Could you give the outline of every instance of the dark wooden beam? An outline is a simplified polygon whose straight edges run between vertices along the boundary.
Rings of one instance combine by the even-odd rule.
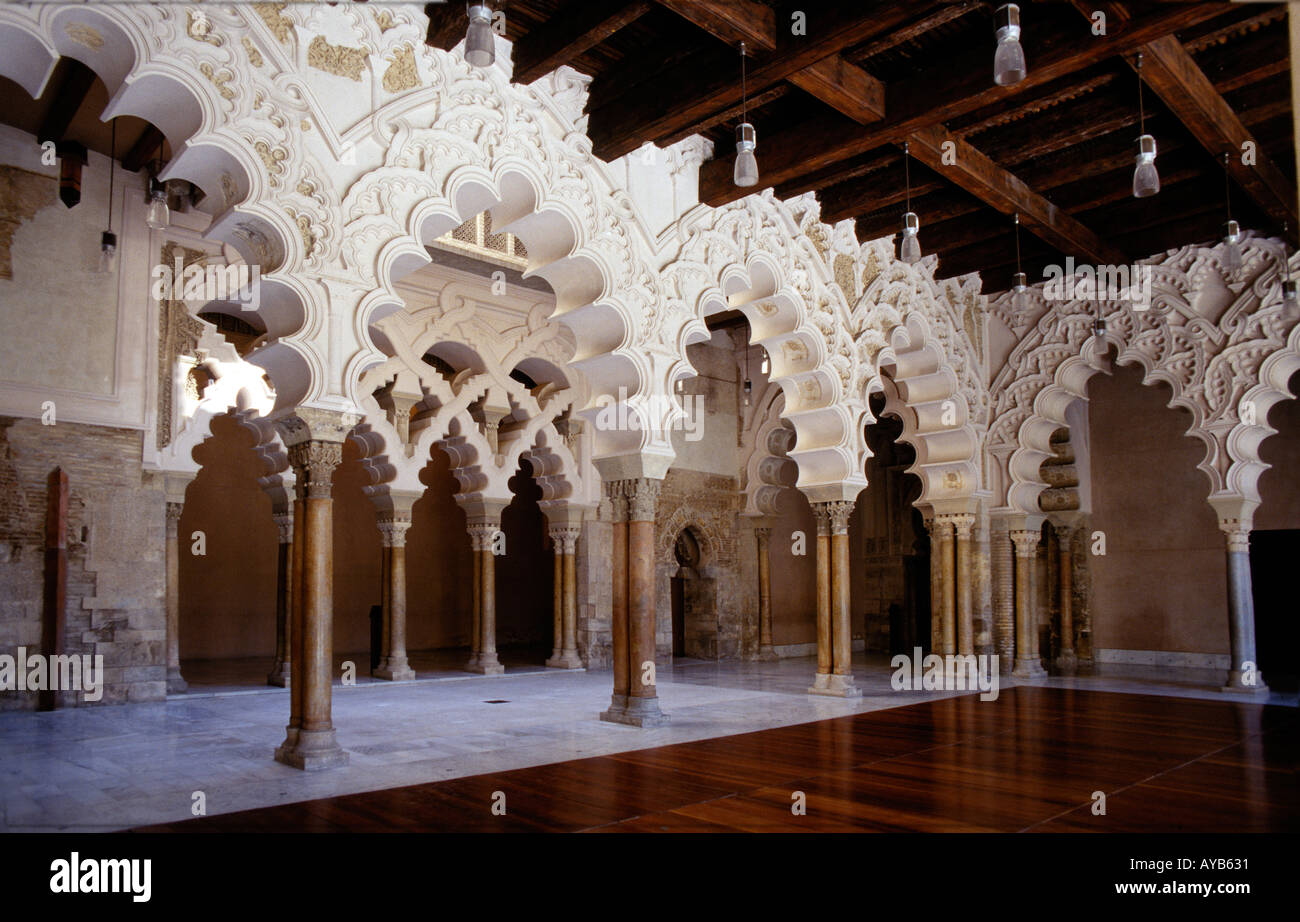
[[[963,139],[957,138],[938,125],[914,133],[909,140],[912,155],[938,173],[1007,216],[1019,212],[1023,226],[1063,252],[1084,257],[1094,262],[1109,264],[1123,262],[1123,254],[1105,242],[1080,222],[1036,192],[1016,176],[998,165]]]
[[[64,72],[55,92],[48,94],[52,101],[39,129],[38,141],[62,141],[74,117],[83,104],[95,80],[95,73],[80,61],[67,57],[60,59],[59,68]]]
[[[1143,46],[1144,64],[1142,71],[1144,79],[1176,117],[1185,125],[1208,152],[1217,157],[1230,153],[1227,163],[1231,176],[1265,212],[1280,221],[1287,220],[1294,226],[1297,219],[1297,190],[1261,147],[1248,129],[1174,36],[1166,36]],[[1243,162],[1243,150],[1248,144],[1254,147],[1254,164]]]
[[[449,52],[465,38],[469,23],[465,6],[455,0],[444,3],[427,3],[423,10],[430,19],[426,34],[426,44]]]
[[[850,120],[799,125],[770,136],[759,145],[758,156],[763,186],[782,184],[808,172],[825,168],[888,143],[900,143],[912,134],[1079,71],[1116,55],[1122,55],[1179,29],[1225,14],[1226,5],[1193,4],[1163,7],[1133,20],[1111,25],[1106,36],[1092,36],[1084,22],[1077,41],[1062,42],[1036,59],[1024,80],[1011,87],[996,87],[989,78],[986,58],[935,67],[917,77],[886,88],[886,117],[865,127]],[[700,172],[700,199],[716,207],[749,194],[731,182],[734,163],[734,152],[705,163]]]
[[[121,160],[123,168],[129,172],[137,172],[149,161],[153,158],[154,152],[158,150],[165,139],[163,133],[149,123],[145,130]]]
[[[651,7],[650,0],[636,0],[620,6],[604,4],[581,4],[575,13],[552,16],[542,25],[526,33],[515,46],[513,82],[528,84],[564,64],[568,64],[588,50],[647,13]]]

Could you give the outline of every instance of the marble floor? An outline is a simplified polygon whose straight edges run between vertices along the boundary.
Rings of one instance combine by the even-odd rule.
[[[809,657],[769,663],[681,661],[659,673],[659,692],[670,726],[644,730],[601,722],[596,715],[608,705],[611,678],[608,672],[544,670],[525,665],[493,678],[441,669],[437,656],[416,665],[420,679],[402,684],[366,681],[333,690],[333,717],[340,744],[352,755],[346,767],[309,775],[274,762],[270,754],[283,738],[288,711],[288,690],[254,684],[270,664],[260,660],[192,673],[193,692],[158,703],[0,714],[0,831],[110,830],[189,819],[196,792],[203,792],[208,815],[534,766],[760,730],[900,706],[961,693],[892,690],[886,656],[855,656],[855,673],[865,695],[847,700],[805,694],[816,663]],[[1040,679],[1027,684],[1186,697],[1223,698],[1203,677],[1164,674]],[[1274,696],[1270,703],[1295,705],[1295,696]]]

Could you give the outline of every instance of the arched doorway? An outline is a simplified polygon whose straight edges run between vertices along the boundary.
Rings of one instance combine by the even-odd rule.
[[[715,579],[704,574],[701,545],[697,534],[689,527],[681,530],[675,538],[673,549],[677,570],[671,578],[672,634],[672,654],[675,659],[684,658],[716,659],[718,655],[718,634]]]

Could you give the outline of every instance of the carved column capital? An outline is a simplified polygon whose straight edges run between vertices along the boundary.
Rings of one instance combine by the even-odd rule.
[[[763,546],[767,544],[770,538],[772,531],[772,527],[761,526],[754,529],[754,533],[758,540],[760,546]]]
[[[813,503],[812,509],[816,523],[817,533],[818,537],[828,537],[831,533],[831,516],[829,511],[826,507],[830,504],[824,503]]]
[[[624,488],[626,481],[619,480],[603,482],[603,487],[605,495],[610,504],[611,510],[611,521],[616,522],[626,522],[628,518],[628,500]]]
[[[1017,557],[1031,558],[1035,556],[1041,537],[1040,532],[1029,530],[1011,530],[1009,535],[1015,547]]]
[[[1238,552],[1249,553],[1249,537],[1252,530],[1250,526],[1238,521],[1220,521],[1219,526],[1225,536],[1228,553]]]
[[[291,544],[293,540],[293,529],[294,517],[292,511],[281,511],[274,512],[272,517],[277,529],[279,544]]]
[[[494,537],[500,529],[499,522],[489,521],[471,522],[467,529],[471,538],[472,548],[477,551],[491,550]]]
[[[654,522],[656,507],[662,484],[661,480],[650,478],[638,478],[624,481],[628,505],[628,521]]]
[[[581,526],[570,524],[565,524],[548,527],[548,535],[555,544],[556,554],[573,554],[576,550],[576,546],[581,530]]]
[[[826,504],[830,518],[832,535],[848,535],[849,523],[855,507],[855,501],[834,501]]]
[[[954,514],[946,514],[939,516],[940,520],[952,527],[957,539],[969,539],[976,520],[975,515],[970,513],[958,513]]]
[[[289,446],[288,452],[289,460],[295,471],[297,495],[303,499],[311,498],[328,499],[332,496],[332,478],[334,471],[342,461],[342,442],[309,440]]]
[[[1055,534],[1062,546],[1068,546],[1072,539],[1074,531],[1074,526],[1066,524],[1053,524],[1052,527]]]
[[[411,526],[411,520],[400,518],[384,518],[377,522],[381,537],[381,547],[404,547],[407,532]]]
[[[183,512],[184,504],[177,502],[168,502],[165,504],[166,514],[166,536],[169,538],[176,538],[179,534],[179,522]]]

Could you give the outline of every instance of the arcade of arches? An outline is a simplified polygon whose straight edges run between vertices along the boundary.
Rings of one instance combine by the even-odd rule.
[[[852,699],[895,653],[989,654],[1008,678],[1183,675],[1208,693],[1262,700],[1294,689],[1293,590],[1283,584],[1300,545],[1300,330],[1281,299],[1288,250],[1267,232],[1246,234],[1243,268],[1229,271],[1220,245],[1191,245],[1142,262],[1155,278],[1149,310],[1123,301],[1051,300],[1039,283],[1021,312],[974,274],[939,280],[937,258],[901,264],[889,239],[858,241],[852,220],[826,225],[812,192],[782,201],[770,189],[718,208],[698,202],[698,170],[712,152],[700,137],[603,164],[585,136],[586,79],[565,66],[526,87],[510,83],[508,55],[487,71],[423,43],[418,7],[392,7],[387,29],[349,4],[219,6],[201,35],[171,6],[161,4],[84,9],[0,8],[0,73],[34,96],[60,57],[76,57],[108,90],[106,117],[149,118],[172,145],[165,180],[201,188],[161,229],[147,225],[140,175],[90,150],[75,210],[58,203],[58,174],[32,133],[0,125],[0,297],[7,327],[0,348],[0,647],[104,656],[103,705],[287,685],[278,760],[308,770],[345,763],[350,727],[333,723],[332,694],[343,681],[418,685],[436,710],[441,676],[582,670],[606,675],[600,719],[647,728],[672,722],[655,675],[696,660],[803,664],[802,693]],[[66,561],[66,606],[56,634],[45,616],[46,517],[62,497],[52,549]],[[261,270],[255,305],[202,284],[241,265]],[[157,293],[155,267],[198,267],[198,288]],[[113,275],[94,270],[105,214],[121,241]],[[2,691],[0,708],[34,709],[35,692]],[[308,54],[321,41],[360,57]]]

